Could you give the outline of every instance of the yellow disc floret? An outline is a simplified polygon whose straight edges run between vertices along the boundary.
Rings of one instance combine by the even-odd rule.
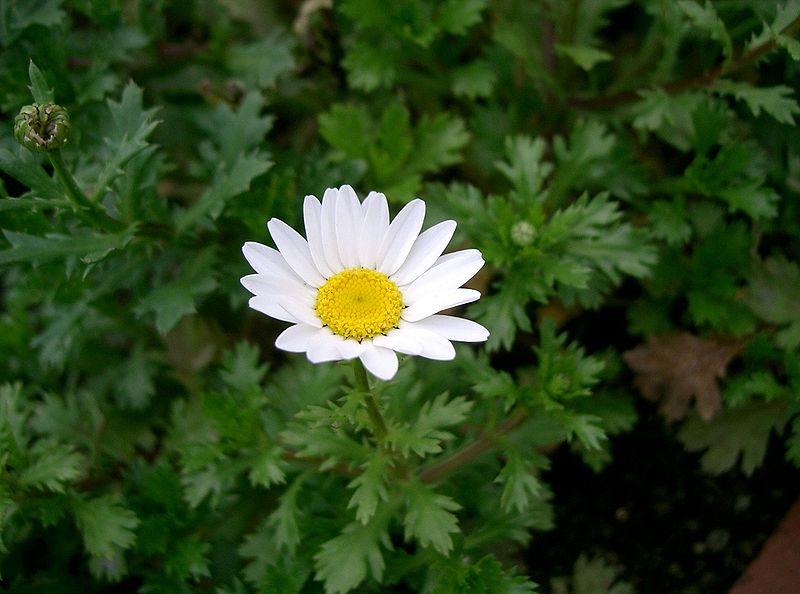
[[[338,273],[329,278],[325,284],[318,289],[315,306],[315,312],[324,325],[328,326],[332,332],[341,336],[361,340],[385,333],[398,325],[403,307],[402,295],[396,284],[381,272],[362,268],[351,268]]]

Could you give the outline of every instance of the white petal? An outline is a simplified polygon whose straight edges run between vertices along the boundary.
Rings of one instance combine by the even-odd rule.
[[[316,291],[296,278],[288,278],[279,275],[265,274],[252,274],[241,278],[240,281],[243,286],[252,293],[256,295],[273,295],[290,297],[313,304],[316,295]]]
[[[475,301],[480,298],[480,292],[472,289],[456,288],[458,289],[448,289],[435,292],[417,301],[403,310],[401,315],[403,319],[412,322],[418,321],[440,311]]]
[[[340,272],[344,269],[339,254],[337,242],[336,223],[336,206],[339,196],[339,191],[334,188],[329,188],[324,192],[321,208],[321,220],[322,242],[324,254],[328,264],[329,269],[335,273]]]
[[[398,360],[394,351],[389,349],[372,345],[367,347],[359,357],[367,370],[377,377],[384,380],[389,380],[396,374],[398,367]]]
[[[392,329],[385,335],[378,335],[372,338],[373,344],[377,346],[391,349],[405,354],[414,355],[420,355],[423,349],[422,344],[414,338],[413,333],[405,332],[401,329]]]
[[[257,295],[249,299],[249,306],[253,309],[271,317],[280,320],[297,324],[301,321],[293,315],[286,311],[275,297],[270,296]]]
[[[331,270],[325,257],[322,239],[321,212],[321,204],[315,196],[309,195],[305,197],[303,207],[306,236],[313,262],[323,277],[328,278],[334,274]]]
[[[389,213],[388,202],[384,194],[375,192],[370,192],[362,204],[362,209],[364,217],[358,240],[358,248],[360,265],[370,269],[376,269],[378,252],[383,241],[389,226]]]
[[[242,251],[245,257],[255,271],[261,274],[282,274],[290,278],[294,278],[301,283],[303,281],[288,264],[282,255],[275,249],[265,245],[255,242],[247,242],[242,246]]]
[[[404,285],[413,281],[431,267],[444,250],[451,239],[456,228],[456,221],[448,220],[440,223],[423,232],[415,241],[404,263],[392,276],[392,280],[399,285]]]
[[[407,322],[402,324],[400,330],[416,341],[422,346],[419,355],[428,358],[438,360],[452,360],[455,356],[455,349],[448,339],[436,333],[420,327],[415,323],[409,323]]]
[[[279,303],[289,314],[295,316],[301,323],[319,328],[322,328],[322,323],[317,316],[313,309],[313,306],[290,298],[280,298]]]
[[[275,344],[279,349],[291,352],[305,352],[308,348],[311,341],[320,333],[320,329],[303,324],[296,324],[283,331],[277,338]]]
[[[397,271],[404,262],[413,244],[419,235],[425,215],[425,203],[418,198],[408,203],[398,214],[389,226],[378,253],[377,262],[377,269],[390,276]]]
[[[484,261],[479,250],[471,249],[457,252],[453,254],[448,254],[448,259],[439,258],[435,265],[409,285],[401,289],[404,303],[412,305],[419,299],[438,291],[457,288],[473,277],[484,264]]]
[[[365,350],[367,346],[367,343],[361,343],[353,339],[349,338],[337,337],[340,339],[337,343],[337,347],[343,359],[352,359],[361,355]]]
[[[273,218],[268,223],[268,229],[281,254],[292,269],[308,284],[315,287],[321,286],[326,281],[313,262],[308,244],[302,236],[281,220]]]
[[[330,332],[328,328],[323,328],[309,341],[308,348],[306,352],[307,358],[313,363],[317,363],[329,361],[341,360],[342,357],[338,347],[339,337]]]
[[[415,326],[434,332],[450,340],[465,342],[482,342],[488,339],[489,335],[489,331],[481,325],[471,320],[445,315],[433,315],[414,323]]]
[[[363,216],[361,205],[355,192],[351,186],[343,185],[339,190],[339,195],[335,210],[336,218],[336,231],[338,250],[341,261],[345,268],[357,267],[359,263],[358,244],[359,234],[362,228]]]

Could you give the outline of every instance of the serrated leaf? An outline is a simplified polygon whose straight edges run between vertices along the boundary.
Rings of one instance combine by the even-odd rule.
[[[128,81],[118,102],[108,98],[107,105],[112,118],[112,125],[105,135],[107,159],[96,183],[93,200],[97,202],[104,193],[109,190],[112,183],[116,178],[123,174],[125,165],[148,147],[147,139],[160,122],[153,120],[158,108],[143,109],[143,91],[132,81]]]
[[[692,417],[686,422],[678,433],[678,437],[689,451],[697,451],[706,450],[701,459],[701,464],[704,470],[715,475],[730,470],[739,462],[744,473],[749,476],[763,461],[770,435],[773,430],[780,434],[789,418],[789,413],[783,400],[770,403],[754,402],[736,409],[722,410],[711,422],[704,422],[698,417]]]
[[[733,57],[733,47],[731,39],[724,22],[720,19],[712,3],[708,0],[702,6],[698,3],[692,0],[678,0],[677,5],[689,18],[695,26],[708,32],[712,38],[719,42],[722,46],[725,57],[729,60]]]
[[[691,237],[691,227],[686,217],[684,209],[677,203],[663,200],[659,200],[652,203],[649,214],[652,227],[653,236],[664,239],[670,245],[682,245]]]
[[[487,0],[444,0],[438,7],[435,19],[436,25],[446,32],[457,35],[461,35],[465,33],[467,29],[481,20],[481,13],[485,8],[487,4]]]
[[[745,344],[741,341],[729,342],[700,338],[685,332],[649,338],[646,343],[624,353],[623,358],[637,374],[634,384],[644,397],[652,401],[660,401],[660,410],[669,421],[680,419],[687,414],[691,400],[695,399],[697,409],[701,419],[710,420],[721,408],[721,395],[716,379],[725,376],[727,366],[731,359],[738,354]]]
[[[553,165],[545,160],[546,144],[543,139],[538,137],[534,139],[526,136],[508,137],[505,142],[506,161],[495,163],[496,168],[512,183],[521,201],[534,199],[541,201],[543,192],[542,191],[545,181],[553,171]]]
[[[213,271],[216,261],[215,248],[210,248],[203,251],[197,256],[183,266],[176,279],[157,288],[145,297],[133,308],[139,317],[151,313],[155,315],[155,325],[160,333],[165,334],[177,324],[180,319],[196,311],[195,304],[196,299],[212,291],[217,285]]]
[[[253,486],[259,485],[268,488],[273,485],[282,484],[285,482],[285,474],[283,469],[282,458],[283,450],[278,447],[272,447],[258,454],[252,462],[251,467],[248,473],[248,478]]]
[[[139,524],[136,514],[122,505],[120,495],[106,495],[101,497],[87,500],[76,499],[73,505],[73,511],[76,522],[82,534],[85,547],[89,554],[96,558],[103,559],[113,559],[118,550],[130,548],[135,543],[135,535],[134,531]]]
[[[396,78],[396,63],[398,59],[397,52],[393,49],[367,42],[357,41],[348,51],[341,64],[347,69],[349,85],[355,88],[368,92],[376,89],[390,86]]]
[[[49,201],[55,206],[59,205],[65,209],[70,207],[63,190],[56,180],[49,176],[39,164],[37,157],[30,151],[19,145],[12,151],[0,146],[0,169],[29,188],[31,192],[23,194]],[[27,200],[20,200],[18,205],[23,206],[36,207]],[[7,208],[9,199],[0,201]]]
[[[356,521],[346,526],[341,534],[323,543],[320,549],[314,557],[317,580],[323,581],[326,594],[345,594],[363,582],[369,572],[376,581],[381,582],[385,566],[381,546],[391,548],[386,528],[387,518],[378,517],[366,526]]]
[[[98,234],[87,232],[70,235],[51,234],[43,236],[35,236],[23,233],[6,230],[2,231],[12,247],[0,252],[0,264],[7,264],[27,261],[33,264],[41,264],[51,261],[75,256],[87,263],[97,262],[105,257],[114,250],[123,249],[132,239],[135,231],[131,228],[116,234]]]
[[[452,87],[454,95],[471,99],[490,96],[497,80],[497,75],[494,67],[489,60],[480,59],[459,67],[452,70]]]
[[[512,282],[510,278],[503,285],[499,293],[484,297],[470,308],[470,315],[474,317],[491,332],[485,348],[489,353],[500,349],[511,350],[516,334],[518,330],[529,332],[532,328],[531,322],[525,309],[527,296],[518,283]]]
[[[453,434],[442,429],[457,425],[464,421],[472,407],[472,403],[461,396],[448,401],[448,397],[445,392],[432,400],[424,403],[419,412],[416,420],[411,425],[390,426],[387,441],[406,458],[412,452],[421,457],[442,451],[442,443],[453,438]]]
[[[755,220],[770,219],[777,216],[780,197],[773,189],[763,186],[760,180],[752,180],[745,185],[736,186],[722,189],[718,196],[727,202],[732,212],[741,211]]]
[[[777,256],[755,264],[749,276],[748,294],[745,300],[747,304],[759,317],[768,322],[776,324],[792,323],[800,320],[800,268],[797,263],[788,260],[781,256]]]
[[[414,141],[414,150],[410,157],[407,166],[409,172],[426,172],[435,171],[460,161],[462,157],[459,152],[466,144],[469,139],[469,135],[462,120],[444,113],[440,113],[433,116],[424,115],[420,120],[415,128]]]
[[[84,460],[82,456],[66,445],[53,442],[37,442],[30,452],[31,460],[29,465],[20,472],[19,477],[20,485],[60,493],[65,491],[66,484],[80,476]]]
[[[460,532],[457,517],[451,512],[459,510],[461,506],[451,498],[434,492],[426,486],[420,483],[411,483],[405,488],[407,508],[404,520],[405,536],[407,540],[414,538],[424,547],[431,546],[443,555],[448,555],[453,547],[452,535]]]
[[[356,519],[366,526],[373,516],[380,502],[388,500],[388,492],[386,484],[393,460],[382,451],[378,449],[362,467],[362,473],[348,484],[348,488],[355,489],[348,503],[348,509],[356,508]]]
[[[246,85],[263,89],[272,87],[280,76],[294,67],[294,59],[292,54],[293,44],[291,38],[274,31],[261,39],[251,43],[234,45],[230,48],[227,58],[227,64],[232,73],[242,78]]]
[[[606,52],[589,46],[575,45],[555,44],[556,53],[567,57],[583,70],[587,72],[594,68],[597,64],[613,60],[613,56]]]
[[[327,143],[336,150],[340,158],[350,159],[366,157],[372,134],[372,120],[366,108],[361,105],[353,104],[336,104],[327,112],[319,115],[320,133]]]
[[[274,540],[276,548],[285,549],[291,556],[302,539],[298,525],[298,518],[300,511],[298,504],[298,496],[305,477],[301,475],[295,479],[281,497],[278,505],[273,513],[269,516],[268,524],[274,531]]]
[[[800,107],[794,97],[794,90],[785,85],[779,85],[772,87],[755,87],[746,83],[729,81],[719,81],[713,86],[714,90],[722,94],[734,96],[737,100],[744,101],[754,116],[758,117],[762,110],[779,122],[794,126],[794,116],[800,113]]]
[[[503,490],[501,496],[501,506],[504,511],[509,512],[515,511],[522,512],[529,507],[531,498],[539,498],[543,493],[543,489],[539,480],[534,476],[532,464],[525,461],[516,449],[506,450],[506,463],[494,481],[503,484]]]
[[[270,169],[272,164],[263,153],[257,151],[249,154],[239,154],[229,170],[218,169],[210,186],[190,208],[179,215],[176,219],[176,229],[178,233],[184,232],[204,217],[214,219],[218,218],[224,209],[228,201],[249,190],[253,180]]]

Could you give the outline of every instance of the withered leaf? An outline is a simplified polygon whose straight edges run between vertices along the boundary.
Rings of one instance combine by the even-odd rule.
[[[728,363],[746,345],[744,340],[729,341],[701,338],[686,332],[650,337],[646,343],[624,353],[623,358],[636,373],[634,384],[644,397],[655,402],[660,401],[659,410],[668,421],[675,421],[686,416],[693,397],[698,414],[704,420],[710,420],[721,408],[721,395],[716,379],[724,377]]]

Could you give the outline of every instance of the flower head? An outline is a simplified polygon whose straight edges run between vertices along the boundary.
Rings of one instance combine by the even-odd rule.
[[[438,314],[442,310],[475,301],[481,296],[477,290],[461,288],[485,264],[478,249],[469,249],[442,255],[456,228],[455,221],[443,221],[421,233],[426,204],[417,198],[406,205],[391,222],[386,196],[372,191],[362,203],[349,185],[326,190],[321,203],[315,196],[306,196],[303,206],[306,238],[280,220],[272,218],[267,225],[278,250],[253,242],[244,243],[243,254],[257,273],[241,278],[242,285],[255,295],[248,301],[251,308],[292,324],[277,337],[276,347],[292,352],[305,352],[310,361],[317,362],[360,358],[367,369],[381,379],[391,379],[399,368],[396,352],[449,361],[456,355],[451,341],[482,342],[490,335],[484,327],[470,320]]]

